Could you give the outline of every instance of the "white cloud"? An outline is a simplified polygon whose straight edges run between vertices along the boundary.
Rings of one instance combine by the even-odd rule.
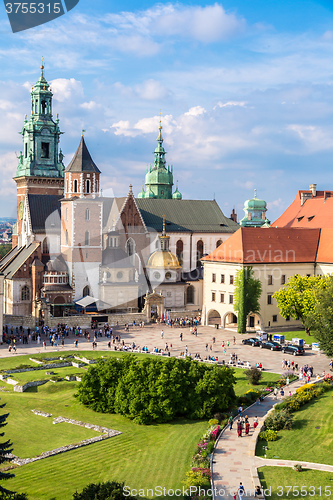
[[[229,101],[224,103],[220,101],[219,101],[214,108],[215,110],[218,106],[220,108],[229,107],[233,107],[237,106],[242,107],[246,107],[246,102],[244,101]]]
[[[293,133],[302,141],[304,145],[310,152],[321,151],[333,148],[333,142],[332,129],[326,130],[321,127],[312,125],[290,124],[285,128]]]
[[[80,105],[81,108],[88,110],[93,110],[99,107],[99,105],[94,101],[88,101],[90,102],[85,102],[81,104]]]
[[[61,102],[74,98],[83,97],[83,91],[82,82],[78,81],[73,78],[67,79],[63,78],[59,78],[52,81],[51,83],[51,87],[53,94],[55,100]]]
[[[203,114],[207,112],[206,111],[202,106],[197,106],[190,108],[188,112],[184,113],[184,116],[198,116]]]
[[[141,84],[136,86],[135,91],[139,97],[145,100],[156,100],[163,99],[168,96],[168,91],[164,85],[160,82],[153,79],[148,79]]]

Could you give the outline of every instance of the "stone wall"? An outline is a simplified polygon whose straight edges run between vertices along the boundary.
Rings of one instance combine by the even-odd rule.
[[[14,391],[17,392],[25,392],[28,388],[43,385],[49,381],[47,380],[42,380],[38,381],[34,381],[28,382],[26,384],[22,385],[15,385],[14,387]],[[8,383],[8,380],[7,381]]]
[[[91,320],[95,317],[92,315],[78,315],[76,316],[71,316],[50,318],[47,324],[50,328],[55,327],[60,323],[66,324],[71,327],[75,326],[79,326],[83,328],[90,328],[91,324]],[[147,324],[147,319],[145,313],[119,313],[115,314],[108,314],[108,323],[111,325],[116,325],[117,321],[119,325],[123,325],[126,323],[132,324],[134,320],[137,324],[143,321]],[[20,326],[26,328],[30,327],[33,331],[36,325],[34,316],[19,316],[4,314],[4,325],[13,326],[13,327]],[[201,311],[170,311],[170,318],[174,319],[180,317],[189,317],[189,318],[201,315]],[[100,316],[104,316],[101,312]]]

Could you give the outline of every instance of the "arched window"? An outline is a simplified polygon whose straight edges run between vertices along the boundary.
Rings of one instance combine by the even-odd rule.
[[[90,192],[90,180],[87,180],[86,183],[86,193],[89,194]]]
[[[46,236],[46,238],[44,238],[42,248],[42,253],[45,254],[49,254],[49,240]]]
[[[86,285],[83,290],[83,297],[90,295],[90,287],[87,285]]]
[[[78,191],[78,182],[75,178],[74,183],[74,193],[77,193]]]
[[[176,244],[176,253],[178,260],[180,264],[181,266],[183,262],[183,242],[182,240],[178,240]]]
[[[220,238],[216,243],[216,248],[217,248],[222,244],[222,240]]]
[[[135,243],[133,239],[131,238],[129,238],[126,243],[126,252],[129,257],[132,264],[134,263],[135,249]]]
[[[90,242],[90,236],[89,231],[86,231],[85,234],[85,246],[89,246]]]
[[[194,298],[195,290],[194,286],[190,285],[191,286],[188,286],[186,293],[186,300],[187,304],[194,304]]]
[[[30,300],[30,292],[29,287],[25,285],[25,286],[22,287],[21,292],[21,299],[22,301],[26,301]]]
[[[197,267],[201,267],[201,259],[203,256],[203,247],[204,247],[202,239],[197,242]]]
[[[86,221],[90,221],[90,210],[88,207],[85,212],[85,219]]]

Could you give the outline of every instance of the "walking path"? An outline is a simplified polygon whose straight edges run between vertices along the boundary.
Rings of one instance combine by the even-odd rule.
[[[258,478],[257,468],[264,466],[272,466],[291,467],[298,463],[302,464],[306,468],[333,472],[333,466],[322,464],[298,461],[260,458],[255,456],[255,451],[257,439],[261,427],[268,413],[281,399],[276,400],[274,394],[269,394],[260,405],[255,404],[244,410],[243,415],[249,416],[250,426],[250,434],[246,435],[243,433],[242,437],[238,437],[236,421],[231,429],[226,429],[220,436],[213,455],[212,476],[213,487],[215,488],[214,500],[219,500],[228,497],[232,497],[237,491],[241,481],[246,491],[246,499],[250,500],[254,499],[254,490],[256,486],[261,484]],[[289,385],[289,390],[294,394],[298,387],[302,386],[304,382],[297,380]],[[255,417],[258,417],[259,423],[257,428],[253,431],[253,422]]]

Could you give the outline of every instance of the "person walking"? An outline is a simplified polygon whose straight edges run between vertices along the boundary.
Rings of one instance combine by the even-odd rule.
[[[255,416],[253,426],[255,430],[258,425],[258,418],[259,417]]]
[[[238,437],[242,437],[242,426],[241,421],[239,418],[237,425],[237,429]]]
[[[161,334],[161,335],[162,340],[164,336],[164,332],[162,329]]]
[[[233,422],[233,418],[231,414],[228,420],[229,425],[229,429],[232,430]]]
[[[242,482],[240,482],[240,484],[238,488],[238,496],[239,500],[242,500],[243,498],[244,493],[245,495],[245,490],[243,484],[242,486]]]

